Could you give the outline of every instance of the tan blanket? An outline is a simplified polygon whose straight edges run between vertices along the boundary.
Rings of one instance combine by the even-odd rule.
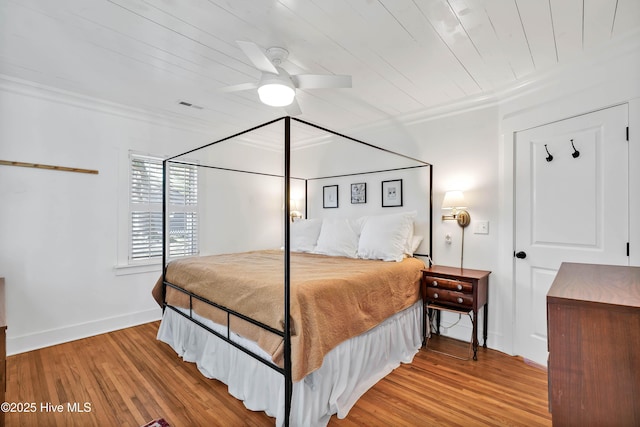
[[[398,263],[298,253],[291,253],[291,284],[292,371],[295,382],[321,366],[325,354],[342,342],[372,328],[388,317],[410,306],[419,299],[420,270],[425,267],[421,261],[412,257]],[[278,330],[284,330],[284,252],[271,250],[190,258],[174,261],[167,266],[166,280],[187,290],[266,324]],[[234,317],[230,319],[231,329],[243,336],[253,340],[270,355],[275,364],[283,365],[283,338]],[[226,326],[226,315],[221,311],[194,299],[193,311]],[[167,302],[172,305],[189,308],[188,296],[167,286]],[[152,291],[157,302],[162,303],[162,277]]]

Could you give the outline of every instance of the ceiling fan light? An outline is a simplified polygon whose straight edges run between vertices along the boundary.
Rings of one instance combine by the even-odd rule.
[[[266,105],[277,107],[289,106],[293,101],[295,96],[295,92],[293,88],[284,84],[278,83],[269,83],[261,85],[258,89],[259,98]]]

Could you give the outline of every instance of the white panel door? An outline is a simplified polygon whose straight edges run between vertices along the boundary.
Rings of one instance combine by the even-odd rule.
[[[516,322],[515,353],[542,365],[547,365],[547,328],[546,295],[562,262],[628,265],[627,244],[629,236],[628,176],[628,143],[625,136],[628,121],[627,105],[621,105],[516,133],[515,224],[515,316]]]

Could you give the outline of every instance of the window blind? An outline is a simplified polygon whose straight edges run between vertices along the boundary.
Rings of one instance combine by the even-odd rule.
[[[162,256],[162,192],[163,174],[162,159],[153,157],[132,154],[130,165],[130,260],[140,260],[158,258]],[[169,164],[168,231],[168,245],[170,258],[198,254],[198,189],[197,170],[196,166]]]

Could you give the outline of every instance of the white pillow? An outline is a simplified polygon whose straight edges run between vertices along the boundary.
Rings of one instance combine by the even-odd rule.
[[[412,238],[411,250],[408,254],[409,256],[413,256],[413,255],[417,250],[424,238],[423,236],[418,235],[414,235]]]
[[[292,223],[290,227],[290,250],[296,252],[311,252],[315,249],[322,225],[322,219],[300,219]]]
[[[335,256],[342,256],[356,258],[358,247],[358,243],[360,231],[360,222],[357,220],[341,219],[324,219],[322,225],[320,233],[314,253]]]
[[[358,246],[357,254],[359,258],[370,259],[379,259],[387,261],[401,261],[404,257],[411,249],[413,237],[413,223],[417,214],[416,210],[412,212],[384,215],[366,217],[362,230]]]

